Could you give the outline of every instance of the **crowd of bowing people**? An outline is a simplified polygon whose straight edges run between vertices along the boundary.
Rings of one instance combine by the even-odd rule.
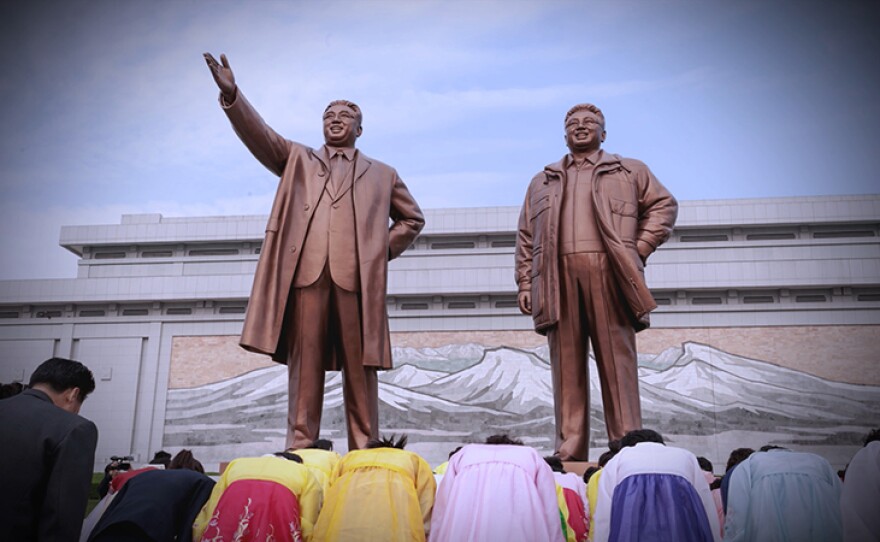
[[[108,485],[108,492],[86,520],[81,541],[105,542],[122,540],[271,541],[425,541],[438,542],[633,541],[880,541],[880,429],[871,432],[844,472],[835,472],[827,461],[818,455],[769,446],[756,451],[742,447],[731,452],[723,477],[714,476],[711,463],[682,448],[666,445],[660,433],[641,428],[612,443],[595,466],[580,475],[567,473],[557,456],[542,457],[536,450],[507,435],[496,435],[479,444],[468,444],[451,451],[449,461],[432,470],[423,457],[405,449],[407,436],[375,439],[366,448],[339,455],[328,440],[317,440],[310,447],[255,457],[243,457],[230,462],[217,481],[205,475],[201,464],[186,450],[157,464],[116,475]]]

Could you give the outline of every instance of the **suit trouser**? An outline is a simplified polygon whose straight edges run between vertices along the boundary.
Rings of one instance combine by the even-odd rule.
[[[299,448],[306,446],[319,437],[324,395],[325,373],[325,362],[334,354],[342,369],[344,406],[348,436],[349,450],[365,448],[368,441],[378,436],[378,381],[376,368],[363,366],[362,359],[360,308],[360,294],[342,289],[333,283],[326,265],[318,281],[306,287],[292,289],[292,313],[290,318],[288,367],[289,385],[287,447]]]
[[[601,387],[606,427],[609,439],[619,439],[629,430],[641,428],[641,417],[634,329],[626,312],[625,304],[605,253],[591,252],[560,256],[559,269],[560,303],[558,324],[548,334],[550,352],[556,425],[556,451],[563,460],[587,460],[589,451],[590,417],[588,358],[588,339],[594,350]]]

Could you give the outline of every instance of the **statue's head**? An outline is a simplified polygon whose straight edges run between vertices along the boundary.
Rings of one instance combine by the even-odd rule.
[[[605,119],[601,110],[593,104],[584,103],[576,105],[569,110],[566,114],[564,123],[566,144],[572,152],[592,152],[599,149],[606,136],[605,127]]]
[[[360,109],[355,103],[345,100],[335,100],[330,103],[325,110],[323,117],[323,130],[326,143],[337,147],[353,147],[356,140],[362,133],[362,114]]]

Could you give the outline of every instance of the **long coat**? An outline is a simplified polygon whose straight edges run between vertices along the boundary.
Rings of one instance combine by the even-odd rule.
[[[256,158],[266,167],[281,178],[268,222],[246,315],[240,345],[247,350],[270,355],[276,362],[287,363],[288,342],[284,327],[290,290],[313,214],[329,177],[330,169],[322,152],[284,138],[269,127],[240,92],[232,104],[221,103],[237,134]],[[383,163],[358,153],[352,187],[354,206],[358,266],[361,289],[361,309],[363,365],[390,369],[392,362],[385,298],[387,287],[387,262],[401,254],[414,240],[424,225],[422,212],[395,170]],[[341,369],[336,359],[328,359],[324,367],[329,370]]]
[[[649,326],[649,313],[657,306],[644,280],[644,259],[670,236],[677,214],[677,201],[641,161],[602,152],[592,176],[592,202],[599,231],[617,283],[627,304],[634,328],[639,331]],[[559,315],[559,270],[558,237],[565,170],[564,159],[547,166],[531,180],[519,218],[515,273],[519,291],[530,291],[534,326],[538,333],[545,334],[558,323]]]

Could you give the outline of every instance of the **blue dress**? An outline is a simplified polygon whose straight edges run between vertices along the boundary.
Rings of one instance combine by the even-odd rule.
[[[767,452],[757,452],[738,465],[731,475],[724,532],[724,542],[763,542],[767,541],[816,542],[834,542],[842,540],[842,524],[840,508],[841,485],[837,474],[825,459],[815,454],[775,449]]]

